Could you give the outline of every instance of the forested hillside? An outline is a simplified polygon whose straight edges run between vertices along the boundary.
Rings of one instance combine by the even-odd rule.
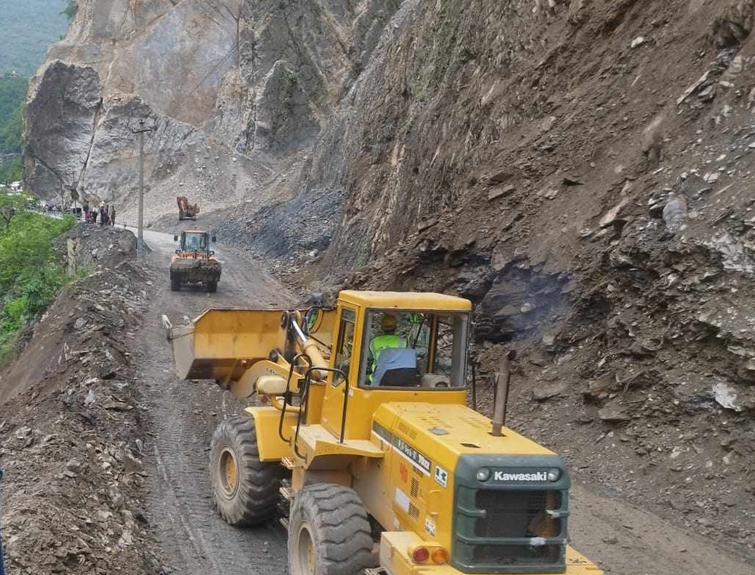
[[[0,76],[15,71],[21,76],[26,77],[32,76],[44,61],[47,48],[52,43],[61,39],[66,33],[68,26],[67,16],[61,12],[69,6],[67,0],[0,0],[0,39]]]
[[[23,115],[22,110],[28,83],[26,79],[20,77],[0,76],[0,184],[20,180],[22,176],[22,163],[20,154],[22,149]]]

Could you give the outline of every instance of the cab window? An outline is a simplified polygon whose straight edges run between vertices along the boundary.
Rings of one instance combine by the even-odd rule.
[[[348,377],[352,356],[355,328],[356,312],[345,308],[342,310],[341,321],[339,327],[339,334],[334,367],[342,371]],[[341,376],[334,374],[332,382],[335,387],[344,381]]]
[[[467,313],[435,312],[392,310],[368,310],[366,317],[363,357],[359,380],[361,386],[373,388],[415,388],[438,389],[460,388],[465,386],[467,334],[469,322]]]
[[[205,249],[206,247],[204,234],[186,234],[186,251],[200,251]]]

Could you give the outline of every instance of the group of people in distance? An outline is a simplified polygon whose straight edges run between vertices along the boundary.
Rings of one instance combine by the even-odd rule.
[[[106,204],[101,205],[99,208],[90,209],[89,205],[85,203],[84,208],[85,220],[90,223],[97,224],[99,219],[100,226],[115,226],[116,210],[114,205]]]

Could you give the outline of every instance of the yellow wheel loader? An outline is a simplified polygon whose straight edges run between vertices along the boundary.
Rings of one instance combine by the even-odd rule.
[[[256,397],[265,405],[246,408],[246,415],[222,421],[213,436],[210,458],[212,482],[220,516],[231,525],[252,526],[275,518],[278,508],[286,510],[281,520],[288,530],[288,566],[290,575],[437,575],[522,573],[537,574],[600,575],[599,569],[567,544],[570,478],[562,458],[503,425],[503,405],[508,377],[502,376],[493,422],[467,406],[467,361],[471,306],[467,300],[439,294],[342,291],[335,306],[290,310],[254,309],[209,309],[189,325],[174,327],[164,318],[178,375],[185,379],[212,379],[241,399]]]
[[[216,241],[216,237],[208,232],[201,230],[184,230],[178,235],[174,235],[174,239],[178,244],[177,248],[172,256],[169,271],[172,291],[179,291],[183,285],[195,284],[201,284],[205,286],[208,293],[215,293],[222,272],[221,264],[215,256],[215,252],[210,249],[210,243]]]

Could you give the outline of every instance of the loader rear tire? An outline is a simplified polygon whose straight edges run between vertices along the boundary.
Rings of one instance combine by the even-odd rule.
[[[210,459],[210,469],[216,504],[219,513],[226,522],[235,526],[250,526],[262,523],[272,518],[276,513],[279,496],[279,490],[284,473],[283,467],[277,462],[260,462],[254,419],[250,416],[241,416],[227,419],[221,422],[215,431],[211,442]]]
[[[315,484],[303,488],[294,498],[289,519],[288,548],[289,575],[362,575],[365,569],[378,565],[372,553],[374,544],[366,511],[358,495],[353,489],[335,484]]]
[[[180,278],[172,277],[171,278],[171,291],[180,291],[181,283]]]

